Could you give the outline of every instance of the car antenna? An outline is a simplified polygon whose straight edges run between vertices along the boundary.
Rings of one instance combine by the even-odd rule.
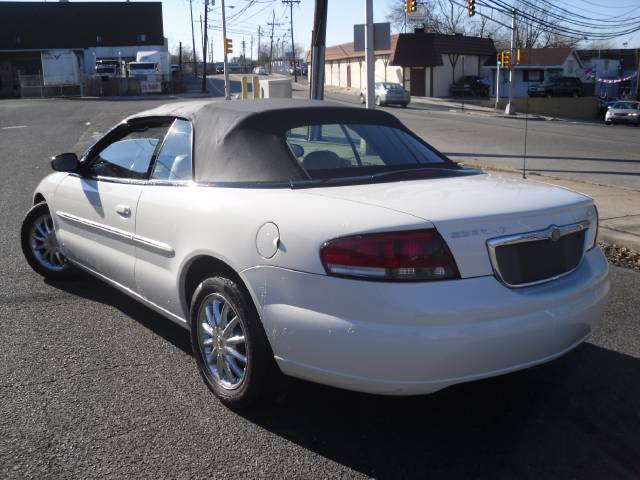
[[[522,178],[527,180],[526,171],[527,147],[528,126],[529,110],[529,96],[527,91],[525,103],[525,127],[524,138],[523,157]],[[531,58],[531,52],[529,47],[529,53],[528,57]]]

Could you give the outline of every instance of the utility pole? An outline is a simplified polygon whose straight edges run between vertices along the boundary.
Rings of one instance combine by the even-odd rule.
[[[373,0],[365,0],[365,15],[366,19],[365,30],[365,43],[366,65],[367,90],[366,101],[366,109],[375,109],[374,98],[375,66],[374,50],[373,19]]]
[[[515,52],[516,17],[516,12],[515,7],[512,11],[512,21],[511,32],[510,51],[509,74],[509,83],[508,102],[505,110],[505,114],[510,115],[515,115],[515,108],[513,104],[514,85],[515,75],[514,65],[516,57]]]
[[[328,0],[316,0],[315,3],[311,48],[311,72],[309,84],[310,89],[309,91],[310,99],[319,100],[323,100],[324,86],[324,70],[326,42],[326,28],[327,20]]]
[[[250,69],[253,69],[253,35],[251,36],[250,45]]]
[[[258,26],[258,37],[257,56],[257,63],[259,62],[260,58],[261,37],[261,26]]]
[[[294,38],[293,23],[293,4],[299,4],[301,0],[282,0],[283,4],[288,4],[290,7],[290,26],[291,32],[292,52],[293,62],[294,80],[297,84],[297,60],[295,52]]]
[[[267,25],[271,26],[270,43],[269,65],[269,74],[273,73],[272,72],[272,63],[273,47],[273,43],[274,27],[276,26],[275,19],[275,12],[276,11],[272,10],[272,22],[268,23]]]
[[[206,80],[207,64],[207,46],[208,40],[207,33],[208,11],[208,4],[209,0],[204,0],[204,14],[203,37],[203,67],[202,84],[201,89],[202,93],[206,93],[207,91],[206,85],[207,79]]]
[[[246,73],[246,43],[244,37],[241,43],[243,55],[243,65],[244,73]]]
[[[226,29],[226,21],[225,0],[221,0],[222,20],[222,30],[224,41],[224,55],[223,59],[224,71],[224,81],[225,99],[230,100],[229,71],[228,70],[227,50]]]
[[[191,20],[192,40],[193,68],[193,72],[196,79],[198,75],[197,70],[197,58],[195,46],[195,45],[194,23],[193,19],[192,0],[189,0],[190,6]]]

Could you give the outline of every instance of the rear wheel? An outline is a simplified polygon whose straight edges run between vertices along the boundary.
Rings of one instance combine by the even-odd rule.
[[[68,261],[62,247],[57,240],[52,218],[46,202],[41,202],[31,208],[23,220],[21,231],[21,245],[25,258],[34,271],[48,279],[55,280],[64,280],[72,277],[78,272]]]
[[[274,391],[279,372],[274,360],[272,352],[253,303],[234,281],[221,275],[204,280],[197,288],[192,299],[190,314],[191,340],[193,353],[201,374],[210,390],[226,405],[232,408],[247,408],[268,397]]]

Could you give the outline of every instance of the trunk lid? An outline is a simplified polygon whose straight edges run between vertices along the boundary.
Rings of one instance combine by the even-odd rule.
[[[488,174],[433,179],[309,189],[307,193],[372,205],[405,213],[433,223],[446,242],[453,254],[463,278],[494,274],[485,242],[492,238],[546,229],[552,225],[561,226],[593,219],[592,199],[582,194],[559,187],[541,183],[501,177]]]

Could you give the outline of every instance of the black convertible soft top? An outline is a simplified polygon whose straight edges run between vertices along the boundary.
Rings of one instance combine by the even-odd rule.
[[[155,117],[179,117],[192,121],[194,136],[195,181],[202,182],[289,182],[309,178],[295,159],[285,141],[286,131],[297,126],[322,123],[353,123],[386,125],[408,131],[397,118],[383,111],[344,106],[325,101],[277,99],[263,100],[228,101],[221,100],[195,101],[166,104],[156,108],[133,115],[125,120]]]

